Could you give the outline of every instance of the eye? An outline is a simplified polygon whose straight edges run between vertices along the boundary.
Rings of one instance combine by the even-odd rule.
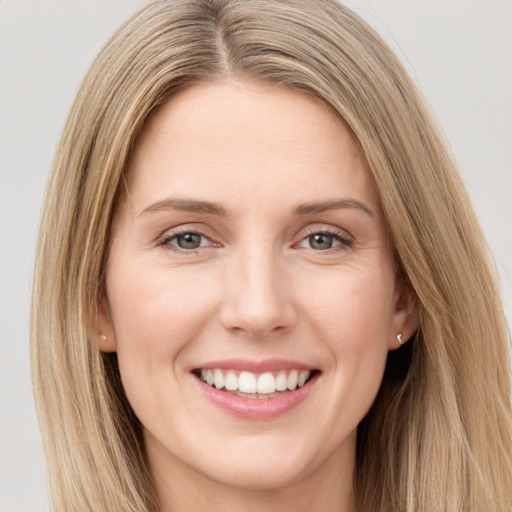
[[[188,251],[193,250],[210,245],[210,240],[202,234],[195,232],[189,231],[191,232],[184,232],[170,236],[165,237],[162,241],[160,245],[167,246],[172,246],[172,248],[176,248],[177,250],[181,250]]]
[[[319,232],[314,232],[309,235],[299,243],[299,247],[309,248],[318,251],[326,251],[332,249],[348,247],[352,245],[352,241],[341,233]]]
[[[318,250],[324,250],[332,248],[333,244],[336,241],[332,235],[321,233],[317,234],[311,235],[308,238],[308,242],[311,248]]]

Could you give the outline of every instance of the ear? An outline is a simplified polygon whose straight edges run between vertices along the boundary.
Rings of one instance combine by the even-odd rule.
[[[390,335],[390,339],[388,345],[389,350],[394,350],[399,348],[410,339],[418,328],[419,320],[419,305],[417,297],[415,293],[410,286],[403,278],[397,276],[394,297],[394,307],[395,305],[392,331]],[[401,334],[401,344],[398,340],[398,334]]]
[[[97,307],[96,321],[93,325],[97,328],[93,332],[94,340],[101,351],[106,352],[116,352],[117,348],[117,343],[108,300],[105,292],[103,292],[98,302]]]

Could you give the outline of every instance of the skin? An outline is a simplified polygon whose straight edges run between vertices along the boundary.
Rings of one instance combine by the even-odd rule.
[[[371,406],[380,385],[388,350],[398,348],[397,332],[405,342],[417,327],[413,294],[396,278],[379,198],[363,157],[343,124],[317,99],[285,88],[230,81],[221,83],[196,85],[179,93],[151,115],[135,147],[129,166],[126,192],[121,196],[115,211],[106,279],[106,292],[100,304],[101,350],[117,351],[123,384],[128,398],[143,427],[146,451],[164,511],[224,511],[355,511],[352,489],[357,425]],[[307,398],[291,411],[272,420],[256,421],[235,417],[218,408],[203,395],[190,369],[215,360],[231,358],[251,359],[282,358],[298,361],[322,371]],[[225,213],[185,211],[167,200],[210,201],[221,207]],[[200,247],[180,250],[177,232],[201,232]],[[300,206],[342,200],[335,208],[295,212]],[[315,233],[330,233],[321,247],[310,237]]]

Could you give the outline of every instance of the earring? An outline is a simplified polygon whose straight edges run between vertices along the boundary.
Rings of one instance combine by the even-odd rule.
[[[400,346],[402,346],[404,342],[402,342],[402,333],[398,333],[397,336],[396,334],[397,340]]]
[[[98,336],[100,341],[105,341],[107,337],[107,336],[103,334],[99,334]]]

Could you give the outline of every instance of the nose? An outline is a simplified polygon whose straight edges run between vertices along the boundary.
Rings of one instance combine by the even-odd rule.
[[[221,316],[221,320],[225,328],[234,333],[253,338],[262,338],[272,334],[287,332],[294,326],[297,320],[297,315],[293,305],[291,283],[288,283],[282,268],[278,263],[278,259],[270,250],[267,252],[259,251],[259,253],[241,254],[236,258],[236,262],[228,271],[229,276],[227,279]]]

